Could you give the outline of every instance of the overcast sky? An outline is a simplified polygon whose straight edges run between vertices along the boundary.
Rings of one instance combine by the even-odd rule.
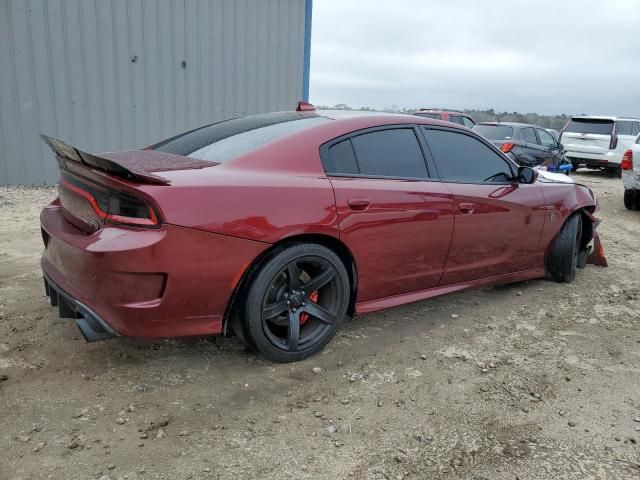
[[[313,7],[310,95],[311,102],[320,105],[348,104],[352,106],[388,107],[395,105],[402,107],[494,108],[499,111],[633,115],[640,115],[640,0],[612,0],[588,1],[568,0],[527,2],[495,0],[405,0],[383,1],[359,0],[314,0]]]

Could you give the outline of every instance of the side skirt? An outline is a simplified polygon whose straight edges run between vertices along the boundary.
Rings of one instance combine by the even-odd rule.
[[[494,284],[503,284],[545,277],[545,268],[538,268],[529,270],[490,277],[450,285],[440,286],[410,293],[361,302],[356,304],[356,314],[361,315],[375,312],[381,310],[436,297],[447,294],[472,288]]]

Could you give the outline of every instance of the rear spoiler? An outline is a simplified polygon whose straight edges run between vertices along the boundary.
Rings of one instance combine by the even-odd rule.
[[[160,176],[147,172],[138,170],[134,171],[112,160],[82,151],[60,140],[44,135],[39,135],[52,150],[58,156],[86,166],[90,168],[97,169],[113,175],[142,183],[162,185],[168,185],[170,181]]]

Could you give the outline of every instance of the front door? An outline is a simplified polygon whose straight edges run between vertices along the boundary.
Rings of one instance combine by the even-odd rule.
[[[459,131],[428,127],[423,130],[441,179],[453,195],[455,217],[452,243],[444,269],[441,285],[447,285],[531,269],[542,266],[543,253],[539,251],[539,244],[545,217],[544,200],[541,189],[538,185],[519,184],[513,180],[515,172],[512,166],[492,147],[474,135]]]

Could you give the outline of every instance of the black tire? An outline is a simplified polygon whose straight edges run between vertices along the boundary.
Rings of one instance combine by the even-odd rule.
[[[554,240],[553,246],[549,255],[547,262],[547,277],[551,280],[561,283],[571,283],[575,278],[579,257],[580,251],[583,247],[582,242],[582,216],[578,213],[573,215],[567,220]]]
[[[640,191],[631,189],[625,189],[624,194],[624,206],[629,210],[640,210]]]
[[[245,342],[264,357],[275,362],[289,362],[303,360],[320,351],[333,337],[346,316],[350,298],[350,285],[348,273],[341,259],[331,249],[315,244],[298,243],[288,246],[267,257],[249,284],[240,313],[240,324]]]
[[[621,167],[610,167],[612,168],[608,168],[608,172],[615,178],[622,178],[622,171]]]

